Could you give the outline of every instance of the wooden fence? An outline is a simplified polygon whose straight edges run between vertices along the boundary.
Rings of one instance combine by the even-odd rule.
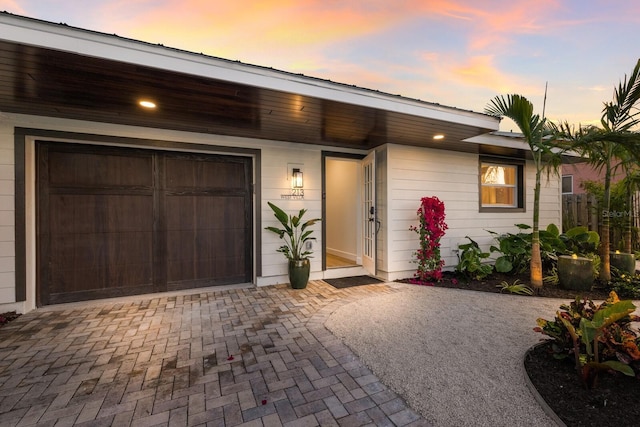
[[[599,227],[597,202],[594,197],[587,194],[568,194],[562,196],[562,229],[566,231],[571,228],[578,226],[586,226],[589,230],[598,231]]]
[[[587,194],[570,194],[562,196],[562,226],[565,231],[576,226],[586,226],[589,230],[596,231],[600,234],[600,218],[601,212],[594,197]],[[620,213],[620,215],[632,215],[633,221],[632,244],[634,250],[640,250],[640,240],[638,231],[640,228],[640,193],[636,193],[633,198],[631,210],[628,212]],[[622,234],[624,230],[619,227],[611,227],[610,234],[610,241],[613,249],[615,250],[623,238]]]

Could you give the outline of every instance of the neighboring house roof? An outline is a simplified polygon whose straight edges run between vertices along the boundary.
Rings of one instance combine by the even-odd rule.
[[[366,149],[389,143],[441,148],[478,153],[482,146],[469,139],[498,130],[499,120],[488,115],[292,73],[237,62],[48,22],[0,12],[0,79],[4,82],[0,94],[0,112],[30,114],[245,137]],[[137,103],[142,97],[154,100],[159,107],[151,112],[140,109]],[[445,134],[443,142],[432,139],[435,134]]]

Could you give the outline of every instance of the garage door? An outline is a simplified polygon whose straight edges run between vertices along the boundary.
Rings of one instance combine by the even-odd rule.
[[[37,146],[37,242],[38,300],[41,305],[161,291],[250,282],[252,278],[252,227],[251,158],[237,156],[192,154],[59,143],[39,142]]]

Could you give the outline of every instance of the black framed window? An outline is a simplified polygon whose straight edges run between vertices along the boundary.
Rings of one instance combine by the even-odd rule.
[[[515,160],[496,158],[481,158],[479,179],[480,185],[480,211],[490,211],[494,210],[499,211],[505,210],[524,209],[524,162],[519,160]]]

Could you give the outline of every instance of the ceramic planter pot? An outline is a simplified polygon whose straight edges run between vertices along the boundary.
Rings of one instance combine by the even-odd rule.
[[[592,260],[584,257],[574,257],[566,255],[558,256],[558,263],[557,268],[558,272],[559,284],[561,288],[570,290],[587,291],[591,290],[594,279]]]
[[[288,273],[291,286],[294,289],[302,289],[306,288],[309,279],[310,271],[310,263],[309,259],[305,259],[301,260],[289,260],[288,267]]]
[[[636,263],[634,254],[626,253],[610,252],[610,265],[616,268],[622,272],[627,274],[634,275],[636,270]]]

